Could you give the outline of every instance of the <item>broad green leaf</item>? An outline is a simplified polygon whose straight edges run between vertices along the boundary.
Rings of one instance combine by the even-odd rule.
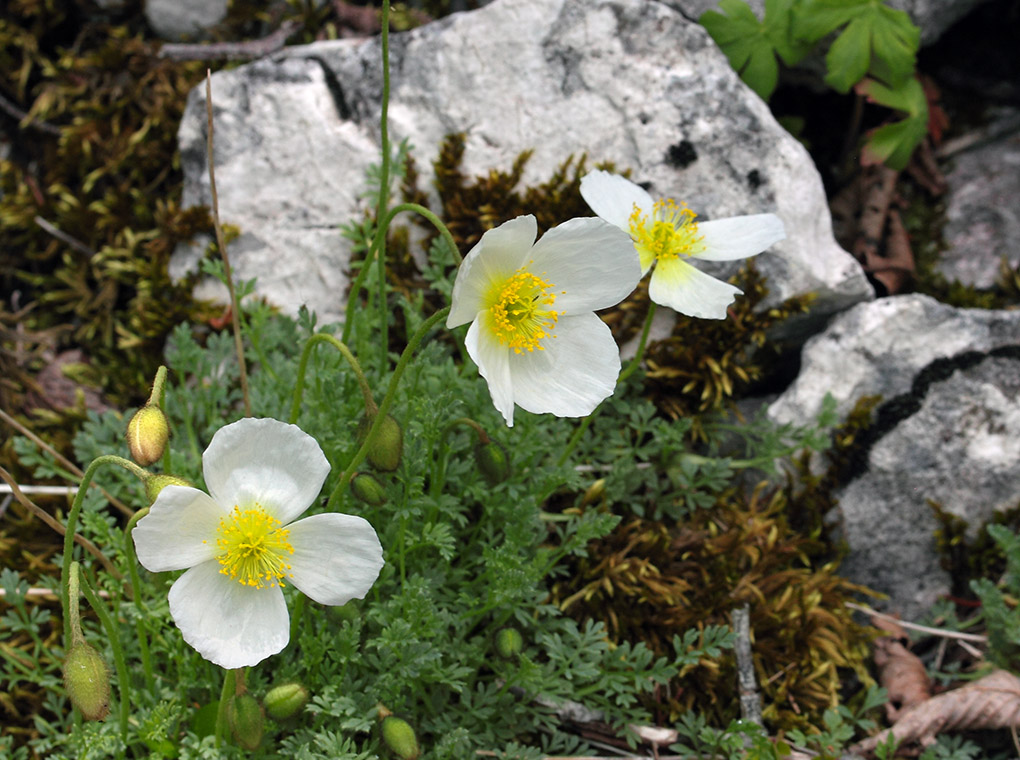
[[[766,0],[765,7],[764,24],[767,36],[775,51],[789,67],[801,61],[813,47],[813,43],[803,41],[793,36],[794,10],[797,0]]]
[[[887,7],[882,0],[806,0],[795,15],[794,38],[809,42],[816,42],[845,24],[848,24],[830,48],[827,81],[837,90],[844,92],[867,73],[891,85],[896,85],[913,75],[916,65],[916,57],[920,36],[919,30],[905,12]],[[853,72],[861,71],[861,60],[868,61],[863,72],[855,79],[851,78]]]
[[[927,133],[927,118],[909,117],[906,119],[879,127],[870,133],[862,151],[861,162],[866,165],[883,162],[893,169],[901,170],[905,168],[914,150]]]
[[[875,80],[865,80],[859,84],[857,91],[867,97],[870,101],[886,107],[905,112],[915,117],[923,116],[927,121],[927,102],[922,85],[916,78],[912,78],[896,87],[889,87]]]
[[[742,78],[763,100],[767,100],[775,89],[778,81],[778,64],[775,56],[770,48],[758,46],[752,52],[746,64],[740,72]]]
[[[863,78],[867,73],[871,62],[869,37],[870,31],[866,22],[859,18],[851,22],[833,43],[826,57],[828,72],[825,81],[840,93],[847,93],[852,86]]]
[[[758,20],[748,5],[740,0],[721,0],[720,7],[727,15],[714,11],[707,11],[698,19],[727,57],[731,65],[748,85],[763,99],[767,99],[775,88],[778,76],[778,66],[770,39],[764,24]]]
[[[860,0],[805,0],[799,6],[794,18],[793,32],[795,37],[813,43],[821,39],[855,17],[859,11]]]

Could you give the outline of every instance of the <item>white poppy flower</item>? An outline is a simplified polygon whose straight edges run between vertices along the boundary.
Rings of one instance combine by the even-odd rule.
[[[729,305],[742,291],[703,272],[688,263],[688,258],[715,261],[742,259],[758,254],[785,237],[783,222],[774,214],[749,215],[696,223],[695,213],[671,200],[654,201],[647,191],[621,176],[596,169],[581,179],[580,191],[583,198],[598,216],[628,233],[639,255],[643,275],[655,264],[649,285],[649,297],[655,302],[692,317],[724,319]]]
[[[360,517],[335,513],[319,514],[296,520],[317,498],[330,467],[317,442],[298,427],[272,419],[247,419],[219,428],[203,455],[203,472],[210,496],[195,488],[171,485],[162,489],[149,510],[132,531],[139,562],[151,572],[189,569],[174,582],[169,593],[170,612],[185,640],[205,658],[225,668],[249,667],[282,650],[289,641],[289,616],[281,587],[289,583],[322,605],[341,605],[368,592],[384,563],[381,546],[372,525]]]
[[[472,322],[466,337],[467,350],[488,383],[492,401],[509,426],[513,425],[514,403],[532,413],[550,413],[563,417],[584,417],[613,392],[620,369],[619,351],[608,327],[592,312],[617,304],[634,289],[642,273],[630,239],[613,226],[597,218],[576,218],[551,229],[536,244],[537,226],[535,217],[527,214],[487,231],[465,258],[457,274],[447,324],[450,328]]]

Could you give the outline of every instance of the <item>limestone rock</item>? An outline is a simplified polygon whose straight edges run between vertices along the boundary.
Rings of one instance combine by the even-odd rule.
[[[919,408],[882,436],[870,449],[867,470],[837,494],[841,526],[851,551],[839,569],[844,576],[891,596],[886,605],[909,619],[922,615],[940,596],[951,592],[950,578],[939,562],[934,537],[938,524],[928,500],[966,521],[971,537],[997,512],[1015,508],[1020,499],[1020,382],[1020,345],[1011,350],[960,356],[962,367],[943,381],[932,383],[919,401]]]
[[[589,162],[609,160],[629,169],[654,195],[684,200],[704,218],[773,211],[785,221],[788,238],[757,259],[772,288],[772,301],[808,292],[817,292],[816,320],[874,295],[858,264],[834,242],[823,186],[807,152],[775,122],[764,103],[742,84],[701,27],[664,5],[637,0],[498,0],[481,9],[453,16],[391,38],[392,82],[389,131],[394,141],[409,139],[424,174],[446,134],[466,131],[465,171],[473,174],[510,166],[521,150],[535,149],[523,181],[543,181],[567,156],[587,153]],[[365,167],[377,161],[381,78],[379,40],[325,42],[289,49],[273,58],[214,75],[216,166],[221,218],[242,228],[242,239],[230,248],[238,277],[259,277],[259,292],[292,313],[302,301],[328,319],[339,315],[349,250],[336,225],[362,216]],[[208,203],[204,86],[192,93],[180,130],[186,204]],[[170,267],[175,276],[194,268],[198,250],[180,249]],[[710,271],[716,275],[732,273],[740,263],[726,263]]]
[[[948,591],[949,578],[939,565],[933,535],[937,525],[928,500],[965,519],[974,531],[997,509],[1011,508],[1020,502],[1020,442],[1020,312],[953,308],[922,295],[905,295],[862,304],[837,317],[823,333],[809,340],[803,348],[801,372],[788,389],[769,408],[769,416],[779,422],[807,423],[816,417],[826,393],[832,394],[843,417],[862,395],[881,394],[885,402],[862,473],[835,495],[839,502],[837,520],[851,549],[839,572],[892,597],[888,604],[909,617],[919,614],[941,594]]]
[[[887,399],[909,391],[918,371],[936,359],[950,357],[965,351],[987,351],[1007,345],[1020,344],[1020,312],[953,308],[922,294],[891,297],[856,306],[834,319],[824,332],[810,339],[802,350],[800,371],[796,379],[769,409],[769,417],[780,423],[806,424],[816,418],[826,394],[831,393],[835,400],[837,412],[844,418],[861,396],[878,394]]]
[[[154,32],[163,39],[172,40],[200,37],[210,28],[221,22],[227,14],[228,0],[145,0],[144,11],[147,21]]]
[[[947,197],[947,222],[943,232],[947,248],[940,257],[938,268],[950,280],[956,280],[982,288],[992,287],[998,277],[1001,259],[1005,257],[1015,268],[1020,260],[1020,209],[1016,200],[1020,195],[1020,131],[959,155],[953,161],[953,166],[946,176],[949,189]]]

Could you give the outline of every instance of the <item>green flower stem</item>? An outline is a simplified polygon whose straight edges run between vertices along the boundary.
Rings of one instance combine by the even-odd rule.
[[[224,674],[224,680],[218,705],[216,722],[214,732],[214,742],[216,747],[220,747],[221,739],[227,734],[227,705],[229,698],[233,696],[236,688],[236,680],[237,670],[225,669]]]
[[[149,403],[158,405],[162,408],[163,401],[165,396],[164,389],[167,373],[167,368],[162,365],[158,369],[153,384],[149,399]]]
[[[417,203],[403,203],[394,207],[387,217],[385,226],[388,227],[397,214],[404,211],[409,211],[417,213],[430,221],[446,242],[449,247],[455,263],[459,265],[462,260],[456,242],[448,228],[436,214],[429,209]]]
[[[386,393],[361,446],[347,465],[341,478],[330,495],[326,507],[326,511],[338,511],[350,481],[359,466],[364,460],[394,401],[399,382],[411,359],[424,338],[432,328],[449,314],[450,307],[445,307],[427,319],[409,340],[395,367]]]
[[[389,39],[389,26],[390,0],[384,0],[381,4],[381,43],[382,75],[383,79],[380,120],[380,140],[382,152],[379,183],[379,194],[376,218],[381,221],[386,217],[390,191],[390,170],[391,154],[388,130],[388,110],[390,94]],[[386,236],[388,229],[388,223],[380,223],[375,232],[374,248],[376,252],[378,299],[378,323],[381,331],[380,340],[381,347],[380,372],[384,372],[388,365],[388,324],[389,316],[386,297]]]
[[[459,425],[464,425],[472,428],[477,433],[480,445],[488,444],[490,440],[484,428],[474,420],[466,417],[461,417],[450,421],[444,426],[439,435],[439,450],[435,459],[429,492],[433,498],[438,498],[444,485],[448,458],[448,448],[447,439],[453,428]]]
[[[149,401],[151,403],[155,402],[165,413],[167,368],[161,364],[157,371]],[[162,460],[163,472],[168,473],[172,471],[171,456],[171,446],[167,445],[164,449]]]
[[[138,570],[138,563],[132,537],[132,531],[139,520],[150,512],[148,506],[137,511],[129,520],[124,530],[124,547],[132,591],[133,600],[140,617],[135,626],[146,684],[151,692],[155,687],[155,682],[147,636],[142,623],[142,618],[146,617],[148,611],[146,606],[142,601],[141,585]]]
[[[105,630],[113,653],[114,663],[118,678],[118,687],[120,695],[119,716],[121,738],[126,744],[128,731],[130,700],[130,673],[129,673],[115,622],[97,594],[93,591],[85,577],[84,572],[76,563],[72,563],[71,574],[79,576],[82,590],[88,602],[99,618],[102,625]],[[77,603],[72,606],[77,607]]]
[[[635,355],[620,374],[617,383],[622,383],[634,373],[642,362],[652,321],[656,310],[655,302],[650,302]],[[562,466],[573,452],[591,423],[602,407],[601,403],[591,414],[584,418],[568,442],[558,461],[556,466]],[[539,503],[545,502],[546,495]]]
[[[309,338],[305,345],[300,358],[289,421],[293,424],[297,421],[303,394],[306,371],[312,348],[318,343],[327,342],[334,346],[341,353],[351,366],[363,395],[366,411],[371,417],[377,410],[370,387],[359,362],[344,342],[327,333],[316,333]]]
[[[235,348],[239,364],[239,376],[246,417],[252,416],[246,364],[240,322],[240,307],[237,297],[219,215],[214,166],[214,127],[211,85],[211,76],[207,70],[206,85],[207,128],[207,160],[209,168],[211,207],[217,244],[224,267],[225,283],[229,292]]]
[[[65,528],[61,574],[61,600],[64,613],[64,633],[65,649],[71,645],[69,611],[70,605],[69,588],[70,568],[73,558],[74,537],[85,494],[97,470],[105,464],[113,464],[123,467],[143,480],[151,476],[148,472],[129,460],[113,455],[103,455],[92,461],[84,473],[67,518]]]

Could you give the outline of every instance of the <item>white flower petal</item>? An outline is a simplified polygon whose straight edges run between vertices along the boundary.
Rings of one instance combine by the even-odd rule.
[[[609,328],[593,313],[589,312],[576,316],[563,318],[556,327],[554,338],[543,341],[544,350],[510,355],[510,364],[514,402],[531,413],[550,413],[562,417],[579,417],[589,415],[600,402],[613,393],[620,368],[619,352]]]
[[[655,303],[666,306],[686,315],[699,318],[722,319],[726,317],[728,305],[733,302],[735,295],[742,293],[739,289],[702,272],[691,265],[679,259],[662,259],[657,262],[649,283],[649,296]]]
[[[629,233],[630,226],[629,221],[635,205],[646,215],[651,213],[654,203],[648,192],[634,183],[618,175],[601,170],[595,170],[583,177],[580,184],[580,194],[595,214],[615,226]]]
[[[283,594],[279,587],[259,589],[244,586],[222,574],[218,563],[213,561],[200,564],[187,571],[172,586],[169,593],[170,612],[185,640],[206,659],[224,668],[230,669],[253,665],[282,650],[289,641],[289,618]]]
[[[258,503],[269,513],[285,524],[296,518],[310,506],[317,497],[330,470],[330,466],[316,440],[297,427],[271,418],[259,419],[246,418],[220,428],[215,434],[203,456],[203,468],[206,484],[213,499],[229,510],[236,505],[243,508]]]
[[[456,277],[451,298],[451,309],[447,321],[447,327],[452,328],[471,321],[479,311],[487,307],[485,298],[494,282],[505,280],[527,262],[531,248],[537,235],[537,223],[533,214],[518,217],[484,233],[479,241],[462,261]]]
[[[155,572],[184,569],[212,559],[216,552],[216,535],[220,520],[229,511],[200,490],[190,487],[171,485],[163,488],[150,508],[150,512],[136,524],[132,532],[137,558],[146,569]]]
[[[709,221],[698,223],[698,235],[703,236],[704,250],[693,256],[705,260],[721,261],[746,258],[757,254],[786,237],[783,222],[775,214],[756,214]]]
[[[465,342],[468,353],[478,366],[479,372],[487,381],[492,401],[496,408],[503,416],[508,426],[512,427],[514,410],[513,392],[509,364],[510,349],[501,343],[495,336],[490,314],[486,311],[478,314],[468,331]]]
[[[570,315],[610,307],[620,302],[633,291],[641,277],[639,258],[629,235],[602,219],[588,217],[572,219],[546,232],[532,250],[529,271],[552,284],[556,299],[552,308]]]
[[[346,514],[323,513],[296,521],[288,526],[290,533],[288,539],[295,550],[289,561],[291,565],[290,578],[297,588],[312,599],[322,604],[341,605],[354,598],[363,598],[375,581],[383,565],[382,549],[374,528],[363,518]]]

